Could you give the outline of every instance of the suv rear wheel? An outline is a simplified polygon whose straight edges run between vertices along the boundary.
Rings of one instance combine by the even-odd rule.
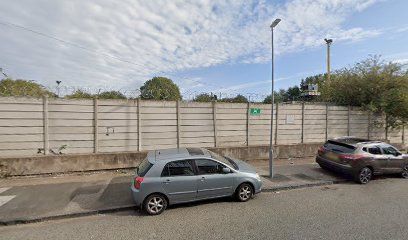
[[[162,213],[166,208],[168,203],[165,197],[159,194],[153,194],[151,195],[145,199],[143,206],[144,209],[147,214],[152,215],[158,215]]]
[[[361,184],[367,184],[371,179],[373,174],[371,169],[367,167],[363,167],[359,172],[356,177],[356,181]]]
[[[402,176],[403,178],[408,179],[408,165],[406,165],[403,169]]]

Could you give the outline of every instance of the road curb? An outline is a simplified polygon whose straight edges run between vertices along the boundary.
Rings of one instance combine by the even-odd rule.
[[[321,186],[337,184],[347,182],[350,180],[334,180],[332,181],[321,181],[312,183],[308,183],[296,184],[286,185],[269,188],[262,189],[262,192],[272,192],[289,190],[307,188]]]
[[[57,220],[70,218],[77,217],[89,216],[93,215],[109,213],[132,210],[136,209],[136,205],[127,205],[125,206],[121,206],[110,208],[95,210],[81,212],[77,212],[58,215],[41,217],[37,218],[23,219],[17,219],[2,221],[0,221],[0,226],[9,226],[23,224],[34,223],[52,220]],[[273,192],[289,190],[307,188],[320,186],[331,185],[341,183],[348,182],[348,180],[336,180],[332,181],[321,181],[312,183],[294,184],[262,189],[262,192]]]
[[[79,212],[63,214],[59,215],[41,217],[37,218],[23,219],[17,219],[2,221],[0,221],[0,226],[8,226],[22,224],[34,223],[52,220],[56,220],[69,218],[78,217],[88,216],[100,214],[111,213],[122,211],[124,211],[131,210],[136,208],[136,205],[126,205],[128,206],[123,206],[111,208],[95,210],[83,212]]]

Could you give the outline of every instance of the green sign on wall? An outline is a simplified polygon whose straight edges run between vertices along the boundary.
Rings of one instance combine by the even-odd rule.
[[[259,116],[261,113],[261,109],[259,108],[250,108],[250,115],[255,116]]]

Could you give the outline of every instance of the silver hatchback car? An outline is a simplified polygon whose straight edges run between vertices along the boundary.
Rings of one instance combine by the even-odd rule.
[[[262,182],[260,177],[254,168],[242,161],[222,156],[208,150],[201,148],[178,148],[152,151],[148,152],[146,159],[140,163],[136,170],[136,174],[131,185],[131,190],[135,203],[151,215],[156,215],[162,213],[168,205],[172,204],[196,201],[200,200],[230,196],[235,196],[237,200],[243,202],[247,201],[254,195],[261,191]]]

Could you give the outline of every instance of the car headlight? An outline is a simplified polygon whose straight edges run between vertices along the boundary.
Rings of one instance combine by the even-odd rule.
[[[257,173],[256,172],[255,177],[258,181],[261,181],[261,178],[259,174]]]

